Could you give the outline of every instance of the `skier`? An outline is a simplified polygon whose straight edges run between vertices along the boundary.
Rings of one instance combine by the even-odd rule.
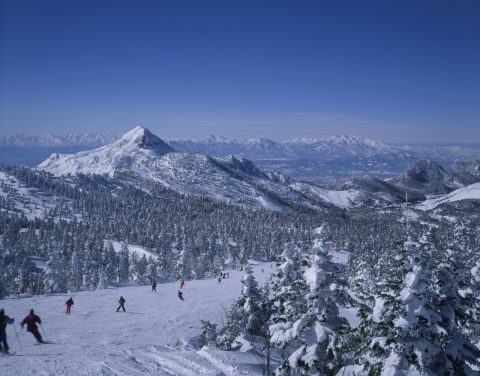
[[[156,292],[156,285],[157,287],[156,282],[153,282],[152,285],[152,291],[150,292]]]
[[[70,299],[67,300],[65,304],[66,304],[66,312],[64,313],[68,314],[71,314],[71,308],[74,304],[73,298],[71,296]]]
[[[223,278],[219,277],[218,280],[218,284],[221,284],[221,279]]]
[[[34,310],[32,309],[31,308],[29,315],[25,317],[23,321],[21,323],[22,330],[24,325],[27,325],[27,331],[31,332],[33,336],[37,339],[38,343],[44,343],[44,342],[36,324],[38,324],[37,323],[41,325],[41,320],[38,316],[34,314]]]
[[[12,324],[14,323],[14,319],[9,317],[10,316],[5,315],[4,309],[1,309],[0,312],[0,352],[8,353],[9,351],[9,347],[7,342],[6,329],[7,324]]]
[[[126,301],[123,297],[122,295],[119,300],[119,308],[118,306],[117,311],[118,313],[121,307],[125,313],[126,311],[124,305],[124,304]]]
[[[180,278],[180,289],[183,288],[184,288],[185,284],[183,277],[181,280]]]
[[[183,301],[184,301],[183,294],[183,292],[179,290],[178,289],[178,294],[177,294],[179,299]]]

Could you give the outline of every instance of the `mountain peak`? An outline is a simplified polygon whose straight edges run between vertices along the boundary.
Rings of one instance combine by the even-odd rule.
[[[129,147],[152,150],[160,154],[164,154],[167,152],[175,151],[162,140],[145,127],[137,126],[123,135],[116,143],[122,147]]]

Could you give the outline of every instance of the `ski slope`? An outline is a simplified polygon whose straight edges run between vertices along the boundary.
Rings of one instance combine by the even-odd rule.
[[[415,207],[418,209],[424,211],[433,210],[438,206],[447,203],[464,200],[480,200],[480,183],[476,183],[457,189],[450,193],[426,200]]]
[[[42,318],[44,338],[53,344],[37,345],[32,334],[19,330],[20,350],[12,324],[7,327],[8,342],[14,355],[0,355],[0,375],[26,375],[169,375],[193,376],[198,375],[260,375],[262,370],[250,353],[226,352],[209,348],[198,349],[194,338],[200,334],[200,320],[209,320],[222,326],[225,311],[239,294],[243,272],[230,270],[230,279],[224,279],[220,285],[216,279],[187,281],[184,290],[185,302],[177,298],[178,283],[158,284],[156,293],[151,293],[151,286],[138,286],[47,296],[36,296],[28,298],[11,298],[0,301],[0,308],[4,308],[7,315],[15,318],[17,330],[21,328],[19,324],[31,308]],[[274,269],[270,264],[261,263],[253,265],[258,284],[263,284]],[[72,295],[75,302],[71,317],[64,314],[65,302]],[[126,312],[115,313],[121,294],[126,300]]]

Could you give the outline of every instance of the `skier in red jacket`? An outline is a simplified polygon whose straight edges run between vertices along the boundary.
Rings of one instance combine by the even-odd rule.
[[[36,324],[41,324],[41,320],[38,316],[34,314],[34,310],[32,308],[29,315],[25,317],[21,324],[22,330],[24,325],[27,325],[27,331],[31,332],[35,338],[36,338],[39,343],[44,343],[44,342]]]
[[[66,312],[64,313],[68,314],[71,314],[71,308],[74,304],[73,298],[71,296],[71,298],[67,300],[65,304],[66,304]]]

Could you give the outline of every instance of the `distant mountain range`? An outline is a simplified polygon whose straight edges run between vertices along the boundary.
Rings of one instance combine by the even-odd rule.
[[[0,147],[36,148],[74,147],[78,147],[95,148],[112,142],[117,139],[117,136],[113,134],[93,133],[83,133],[75,134],[75,133],[63,135],[50,134],[41,136],[36,136],[24,134],[20,134],[7,136],[5,135],[0,135]]]
[[[239,140],[216,136],[210,136],[204,139],[164,139],[165,142],[177,151],[200,152],[210,156],[223,158],[229,155],[250,159],[260,168],[279,171],[284,174],[304,180],[320,183],[330,183],[338,179],[350,179],[368,174],[383,178],[393,178],[418,160],[430,160],[448,166],[455,162],[480,158],[480,145],[456,146],[415,144],[409,145],[391,145],[375,140],[348,135],[338,135],[327,138],[298,138],[282,142],[276,142],[269,139],[259,138]],[[118,136],[91,133],[60,136],[50,135],[42,137],[30,136],[24,134],[15,136],[0,136],[0,163],[32,166],[36,165],[53,153],[74,153],[108,144],[116,140]]]

